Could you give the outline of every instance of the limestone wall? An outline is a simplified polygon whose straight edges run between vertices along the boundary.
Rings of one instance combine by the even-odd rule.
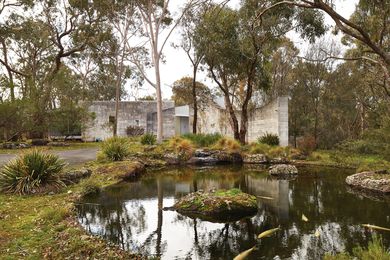
[[[155,123],[153,121],[154,116],[153,115],[156,111],[156,101],[123,101],[119,103],[118,126],[118,136],[126,136],[126,130],[128,126],[139,126],[145,129],[145,132],[152,132],[156,133]],[[95,119],[90,122],[83,133],[83,139],[87,141],[93,141],[97,139],[103,140],[112,136],[112,124],[109,123],[109,118],[115,116],[115,102],[111,101],[95,101],[90,103],[88,111],[94,114]],[[167,109],[174,107],[174,103],[170,101],[163,102],[163,108],[167,111],[164,111],[164,128],[166,136],[167,137],[174,135],[174,130],[170,131],[174,128],[174,109]]]
[[[281,146],[288,146],[288,97],[279,97],[266,105],[251,112],[249,116],[247,139],[248,142],[256,141],[258,138],[266,133],[270,133],[277,134],[279,137]],[[211,105],[199,113],[199,119],[198,132],[203,133],[215,133],[217,132],[227,136],[233,137],[233,132],[229,121],[230,117],[226,111],[216,105]],[[240,113],[236,113],[238,121],[240,122]]]

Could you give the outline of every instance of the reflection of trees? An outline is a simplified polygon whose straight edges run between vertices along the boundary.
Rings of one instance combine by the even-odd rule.
[[[278,255],[282,258],[288,258],[292,256],[296,259],[319,258],[325,251],[334,252],[344,249],[349,250],[357,244],[365,244],[369,234],[358,225],[362,223],[374,223],[380,226],[390,226],[386,219],[389,202],[372,201],[366,198],[345,192],[344,175],[331,173],[325,177],[325,170],[316,171],[302,169],[299,177],[293,181],[271,179],[255,170],[230,167],[218,167],[199,170],[171,169],[168,175],[159,175],[145,179],[135,183],[126,183],[110,187],[98,197],[88,199],[86,204],[79,207],[80,222],[91,232],[103,236],[126,249],[135,250],[164,257],[168,247],[178,247],[170,243],[170,238],[176,234],[167,234],[167,228],[162,224],[164,220],[190,232],[187,243],[191,244],[181,256],[191,258],[194,254],[200,259],[216,258],[221,259],[230,259],[239,253],[253,246],[256,242],[256,235],[265,230],[281,225],[282,230],[272,237],[262,240],[259,244],[259,250],[253,253],[253,258],[272,258]],[[177,214],[172,217],[165,215],[161,207],[170,205],[163,205],[163,198],[178,198],[185,195],[187,191],[206,190],[210,188],[231,188],[236,187],[255,195],[273,197],[273,200],[259,200],[260,211],[253,218],[227,224],[216,224],[190,218]],[[148,214],[144,204],[139,201],[153,199],[153,214]],[[309,218],[309,223],[301,220],[302,212]],[[317,229],[321,230],[319,239],[313,235]],[[385,243],[390,242],[390,237],[384,234]]]

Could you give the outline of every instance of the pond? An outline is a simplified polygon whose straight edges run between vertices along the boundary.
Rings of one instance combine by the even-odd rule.
[[[258,248],[248,259],[320,259],[326,252],[331,253],[343,251],[351,252],[357,244],[366,245],[371,238],[372,233],[360,225],[367,223],[385,227],[390,227],[390,200],[371,198],[351,191],[345,184],[345,177],[354,172],[350,170],[332,168],[308,167],[299,168],[301,174],[294,180],[279,180],[269,177],[264,168],[256,166],[217,166],[213,167],[193,168],[184,167],[167,169],[152,173],[138,181],[130,183],[122,183],[109,187],[99,195],[87,198],[78,207],[79,220],[83,227],[93,234],[98,235],[118,245],[123,249],[151,256],[158,256],[162,259],[231,259],[241,252],[250,248],[256,244],[256,236],[263,231],[280,225],[281,230],[271,237],[260,241]],[[196,190],[209,190],[216,188],[237,188],[258,197],[259,210],[255,216],[230,223],[214,223],[190,218],[171,211],[163,211],[162,208],[172,206],[177,199]],[[381,232],[385,246],[390,247],[390,234]],[[308,222],[302,221],[302,213],[308,218]]]

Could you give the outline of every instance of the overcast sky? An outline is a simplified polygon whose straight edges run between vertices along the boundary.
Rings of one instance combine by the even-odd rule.
[[[161,72],[162,88],[163,98],[170,99],[172,93],[171,86],[174,81],[186,76],[192,76],[192,71],[191,64],[186,55],[181,49],[172,48],[172,43],[180,44],[180,28],[177,28],[171,36],[169,42],[163,51],[166,62],[160,66]],[[358,0],[340,0],[336,2],[336,9],[343,17],[348,17],[353,13],[356,4]],[[289,36],[297,47],[303,51],[307,48],[308,43],[292,31]],[[147,95],[155,95],[155,89],[148,84],[146,82],[140,90],[136,91],[137,96],[141,97]],[[182,5],[184,1],[180,0],[171,0],[170,9],[175,11],[179,9]],[[198,75],[197,80],[205,83],[210,86],[213,82],[209,79],[207,79],[206,74],[200,72]],[[228,4],[234,8],[238,7],[239,0],[233,0]],[[326,23],[329,25],[334,26],[334,22],[330,17],[326,15]],[[149,69],[147,72],[152,79],[154,74],[154,69]],[[329,33],[325,37],[338,39],[342,36],[334,36]],[[134,89],[130,86],[125,87],[129,93],[134,93]]]

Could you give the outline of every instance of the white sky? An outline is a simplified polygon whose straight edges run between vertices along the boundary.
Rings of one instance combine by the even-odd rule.
[[[191,64],[183,50],[179,48],[176,49],[172,47],[172,43],[179,44],[180,42],[180,28],[177,28],[171,36],[167,45],[166,45],[163,53],[165,57],[166,62],[160,66],[161,74],[163,99],[164,98],[169,100],[172,94],[171,86],[173,82],[183,77],[187,76],[192,77],[192,69]],[[353,12],[358,1],[359,0],[340,0],[336,2],[336,9],[343,17],[349,17]],[[294,32],[290,32],[289,36],[297,47],[302,50],[308,47],[308,42],[302,39]],[[137,93],[139,97],[147,95],[154,95],[156,90],[147,83],[145,83]],[[206,84],[212,86],[213,82],[209,79],[207,79],[206,73],[198,72],[197,80]],[[173,10],[178,10],[183,3],[183,0],[171,0],[170,9]],[[239,0],[231,0],[229,4],[233,8],[238,6]],[[334,22],[330,17],[326,15],[326,23],[329,25],[334,26]],[[330,38],[340,39],[342,35],[335,36],[330,33],[323,37]],[[152,68],[147,71],[147,73],[152,79],[154,74],[154,69]],[[130,86],[125,87],[129,93],[134,92]]]

